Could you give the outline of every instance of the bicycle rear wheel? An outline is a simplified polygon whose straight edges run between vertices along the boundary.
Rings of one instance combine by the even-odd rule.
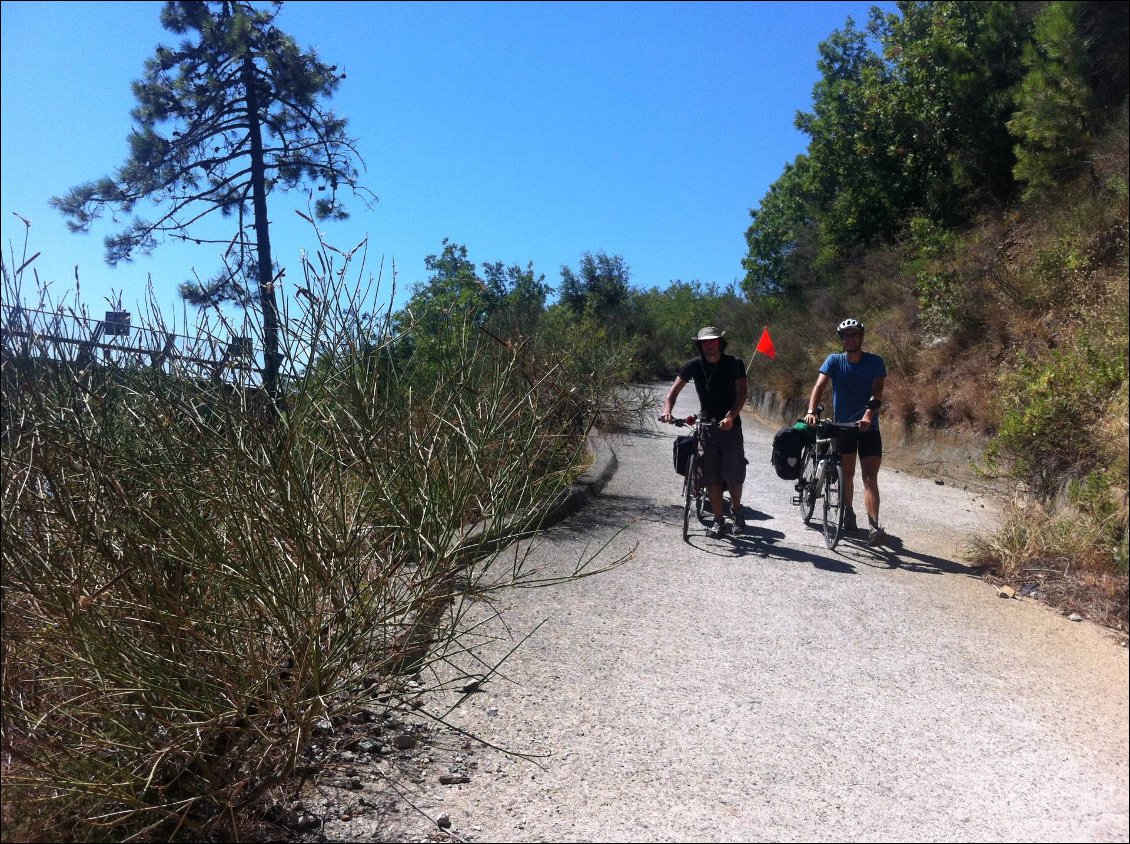
[[[843,467],[838,461],[832,465],[826,465],[823,487],[823,527],[826,546],[830,549],[835,549],[841,535],[844,516],[844,510],[842,505],[843,485]]]
[[[817,494],[816,485],[818,466],[817,454],[815,448],[806,448],[802,454],[802,470],[799,495],[802,520],[806,525],[811,521],[815,508]]]
[[[683,526],[683,540],[688,542],[691,513],[693,508],[701,512],[701,501],[697,489],[696,476],[698,459],[696,454],[692,452],[687,462],[686,473],[684,480],[684,494],[685,498]]]

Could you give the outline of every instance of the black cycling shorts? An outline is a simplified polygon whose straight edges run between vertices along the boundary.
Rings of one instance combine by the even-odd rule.
[[[859,457],[881,457],[883,452],[881,434],[879,430],[869,430],[854,436],[842,437],[839,442],[839,450],[841,454],[855,454],[858,450]]]

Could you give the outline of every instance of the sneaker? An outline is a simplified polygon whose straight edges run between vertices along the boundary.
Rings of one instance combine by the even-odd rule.
[[[856,516],[852,508],[846,508],[844,516],[843,527],[844,530],[853,531],[858,531],[858,526]]]
[[[720,538],[726,534],[726,523],[724,519],[715,518],[714,522],[708,530],[708,535],[712,538]]]
[[[882,545],[887,541],[888,536],[882,528],[872,526],[869,531],[868,540],[868,546],[877,546]]]
[[[741,513],[733,514],[733,533],[735,536],[744,533],[746,526],[743,515]]]

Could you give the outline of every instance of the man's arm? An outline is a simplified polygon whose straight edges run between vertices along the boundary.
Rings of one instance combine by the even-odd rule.
[[[885,376],[881,376],[873,379],[871,395],[872,402],[877,402],[881,403],[885,384]],[[861,431],[869,430],[878,411],[877,406],[874,410],[869,406],[864,412],[863,416],[860,422],[860,427]]]
[[[734,420],[739,419],[741,410],[746,404],[748,393],[748,379],[743,376],[735,381],[735,398],[733,406],[723,419],[721,426],[723,430],[728,430],[733,426]]]
[[[830,380],[827,374],[820,372],[810,396],[805,416],[806,424],[810,416],[815,422],[815,411]]]
[[[667,422],[671,420],[674,405],[677,398],[684,387],[688,382],[677,376],[673,384],[667,393],[660,418],[660,421]]]

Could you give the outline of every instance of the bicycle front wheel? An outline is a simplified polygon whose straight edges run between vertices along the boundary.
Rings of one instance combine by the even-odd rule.
[[[697,492],[695,478],[698,469],[697,462],[697,455],[692,453],[688,459],[684,481],[684,493],[685,497],[683,527],[683,540],[688,542],[691,514],[692,510],[701,507]]]
[[[817,495],[816,483],[818,468],[818,461],[815,448],[806,448],[802,456],[802,474],[800,480],[800,488],[799,495],[802,520],[805,524],[809,523],[814,513]]]
[[[825,474],[823,488],[823,527],[826,546],[830,549],[834,549],[838,543],[842,530],[844,512],[842,504],[843,486],[843,469],[841,463],[825,466]]]

